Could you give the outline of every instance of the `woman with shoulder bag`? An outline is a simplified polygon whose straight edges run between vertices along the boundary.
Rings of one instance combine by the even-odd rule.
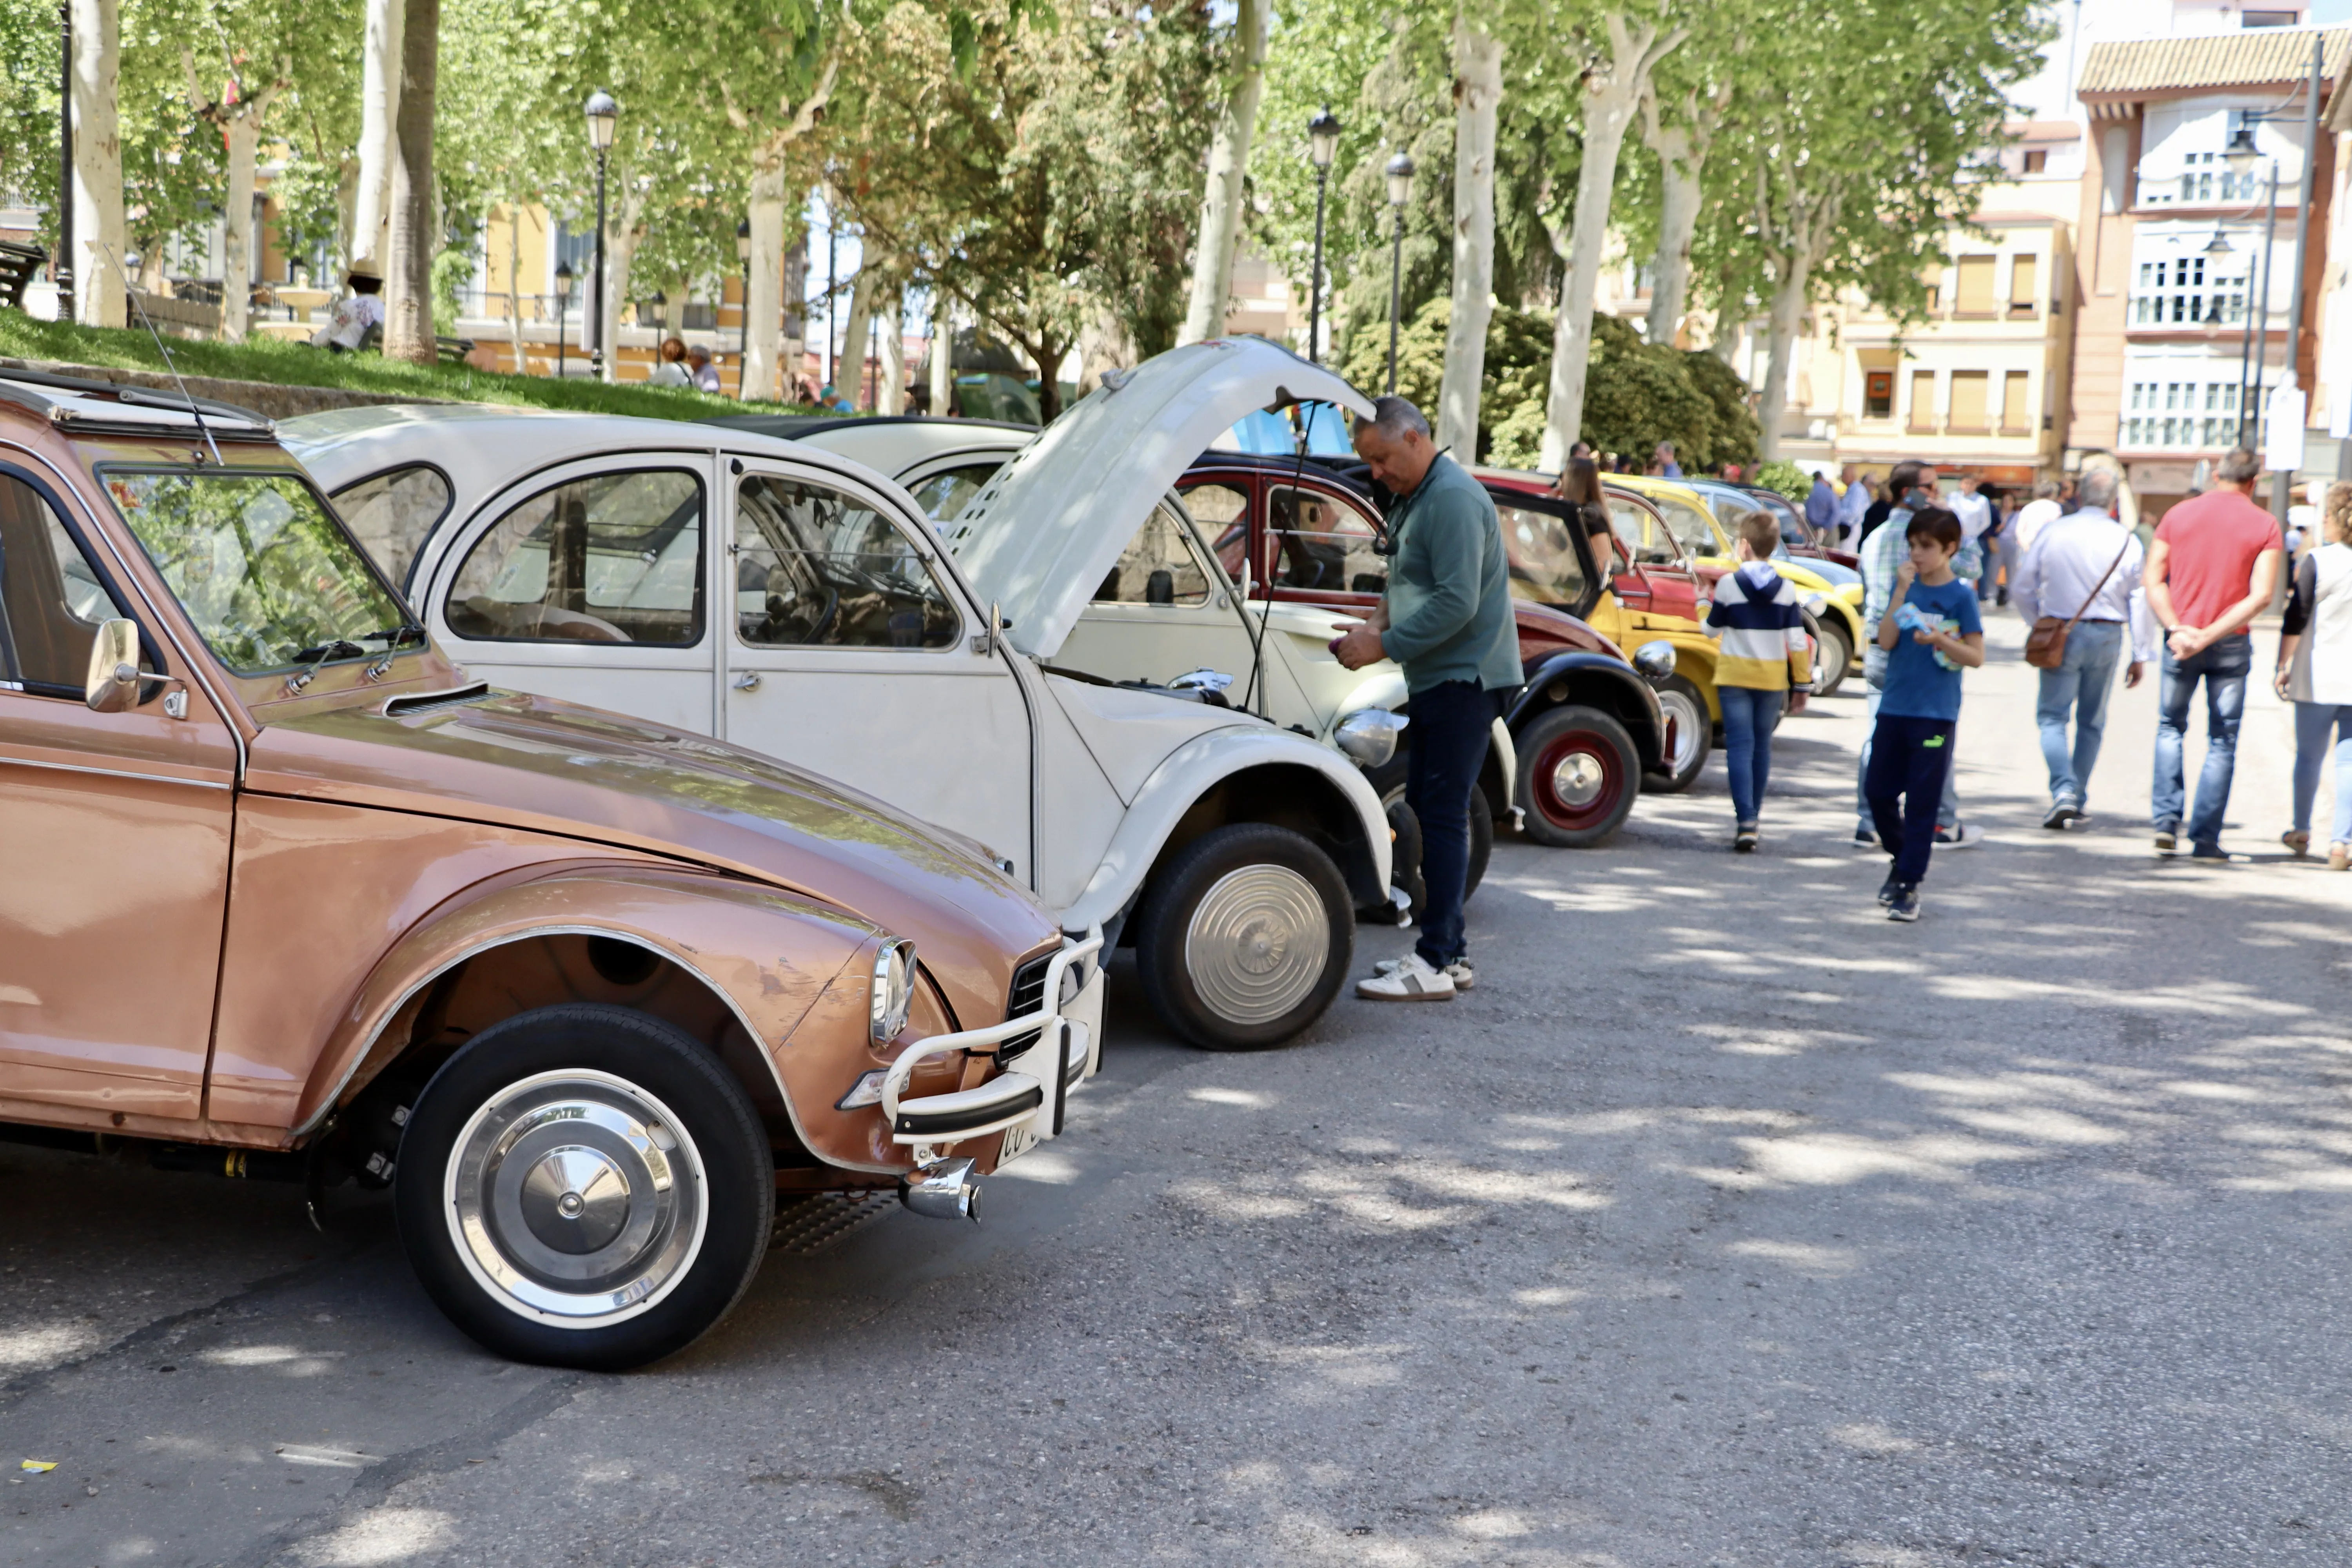
[[[2305,551],[2295,568],[2284,620],[2274,685],[2280,696],[2294,702],[2296,751],[2293,779],[2293,826],[2281,839],[2297,857],[2308,853],[2310,820],[2323,760],[2333,731],[2335,807],[2328,865],[2333,871],[2352,868],[2352,482],[2337,482],[2327,489],[2321,522],[2322,542]]]

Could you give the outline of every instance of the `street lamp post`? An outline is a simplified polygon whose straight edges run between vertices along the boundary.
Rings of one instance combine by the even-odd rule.
[[[745,377],[748,355],[748,328],[750,310],[748,282],[751,245],[750,226],[747,219],[739,222],[736,233],[736,246],[741,275],[741,298],[739,314],[739,374],[738,401],[745,400]]]
[[[556,314],[558,359],[557,379],[563,379],[567,373],[564,322],[575,275],[568,261],[559,261],[553,276],[557,304]]]
[[[1310,287],[1310,313],[1308,355],[1309,362],[1319,362],[1319,310],[1323,279],[1323,258],[1328,179],[1342,125],[1326,107],[1309,121],[1310,159],[1315,168],[1318,189],[1313,261]]]
[[[73,38],[71,0],[59,0],[58,12],[61,37],[59,170],[58,207],[58,253],[54,263],[53,275],[57,291],[58,321],[71,323],[76,316],[71,260],[74,249],[74,166],[72,124],[73,62]]]
[[[1408,153],[1400,150],[1386,165],[1387,195],[1394,213],[1392,240],[1391,286],[1390,307],[1390,334],[1386,378],[1386,392],[1392,396],[1396,392],[1401,301],[1401,254],[1405,206],[1410,196],[1415,165]]]
[[[591,284],[591,310],[594,331],[591,356],[593,374],[604,380],[607,371],[607,346],[605,342],[606,260],[605,245],[607,157],[616,132],[618,104],[609,94],[600,89],[590,95],[584,106],[591,145],[595,153],[597,202],[594,258]]]

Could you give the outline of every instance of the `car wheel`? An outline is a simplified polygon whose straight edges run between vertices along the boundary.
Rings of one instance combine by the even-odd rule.
[[[1615,718],[1589,707],[1571,705],[1550,710],[1530,721],[1517,737],[1519,805],[1527,832],[1538,842],[1561,848],[1599,846],[1614,833],[1629,815],[1637,789],[1639,755],[1629,734]]]
[[[1335,999],[1352,961],[1354,918],[1348,885],[1328,854],[1294,831],[1266,824],[1240,823],[1213,830],[1182,848],[1159,871],[1140,913],[1137,939],[1138,973],[1148,1000],[1171,1028],[1192,1044],[1209,1049],[1253,1048],[1280,1044],[1310,1025]]]
[[[1404,799],[1404,785],[1400,782],[1382,796],[1391,833],[1392,884],[1409,896],[1412,914],[1417,918],[1426,900],[1426,879],[1422,868],[1424,843],[1419,820]],[[1493,812],[1483,790],[1474,785],[1467,806],[1469,838],[1464,900],[1465,903],[1480,884],[1490,859],[1495,836]]]
[[[1671,736],[1667,764],[1644,775],[1643,788],[1659,793],[1678,793],[1690,787],[1703,768],[1711,747],[1711,721],[1703,692],[1685,678],[1675,674],[1658,685],[1660,705],[1669,721]]]
[[[1816,654],[1814,675],[1814,696],[1825,697],[1834,694],[1847,675],[1853,654],[1852,645],[1842,623],[1828,617],[1809,616],[1809,629],[1815,634]]]
[[[706,1049],[670,1025],[633,1010],[600,1005],[558,1005],[521,1014],[478,1033],[433,1076],[404,1123],[394,1194],[402,1243],[425,1290],[459,1328],[493,1352],[527,1362],[612,1372],[641,1365],[683,1348],[726,1316],[759,1269],[773,1220],[773,1157],[761,1120],[740,1086]]]

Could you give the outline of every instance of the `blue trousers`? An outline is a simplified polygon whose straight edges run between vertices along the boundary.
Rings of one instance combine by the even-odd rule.
[[[1916,884],[1924,879],[1933,849],[1937,814],[1953,753],[1956,721],[1881,712],[1876,718],[1865,786],[1880,843],[1893,856],[1895,875],[1904,883]]]
[[[1736,822],[1742,826],[1759,823],[1769,771],[1771,737],[1785,710],[1785,691],[1718,685],[1717,693],[1721,706],[1725,753]]]
[[[1467,956],[1463,909],[1469,856],[1468,801],[1490,742],[1496,703],[1494,696],[1474,682],[1448,681],[1411,695],[1406,799],[1417,817],[1423,838],[1422,871],[1425,892],[1416,951],[1433,966],[1441,967]]]
[[[2185,738],[2190,707],[2200,680],[2206,688],[2208,744],[2187,829],[2193,846],[2217,848],[2233,779],[2235,748],[2252,657],[2252,637],[2242,633],[2228,637],[2186,659],[2176,658],[2168,648],[2164,656],[2151,799],[2153,825],[2178,830],[2182,821],[2185,804]]]
[[[2079,807],[2086,803],[2088,781],[2101,747],[2106,709],[2125,639],[2121,623],[2082,621],[2068,634],[2064,657],[2059,668],[2041,670],[2037,718],[2053,804],[2066,803]],[[2070,715],[2075,727],[2070,747],[2068,727]]]
[[[2299,701],[2295,703],[2296,751],[2293,778],[2293,826],[2295,831],[2308,831],[2322,764],[2329,754],[2328,739],[2332,730],[2336,737],[2334,747],[2335,807],[2331,843],[2352,843],[2352,705]]]

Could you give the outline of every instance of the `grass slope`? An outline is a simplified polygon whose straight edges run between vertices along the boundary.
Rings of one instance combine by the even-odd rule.
[[[331,387],[398,397],[435,398],[683,420],[725,412],[789,411],[789,405],[754,403],[681,389],[482,372],[462,365],[420,366],[385,359],[376,354],[336,354],[278,340],[257,339],[239,344],[165,338],[179,374],[296,386]],[[101,329],[41,321],[0,308],[0,356],[157,372],[169,370],[145,331]]]

